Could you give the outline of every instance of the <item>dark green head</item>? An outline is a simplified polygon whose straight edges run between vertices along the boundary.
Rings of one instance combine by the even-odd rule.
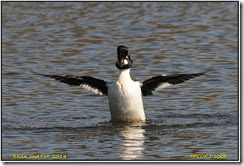
[[[120,45],[120,46],[117,47],[117,49],[118,59],[116,63],[116,67],[121,70],[122,69],[128,69],[132,67],[133,66],[133,62],[130,57],[130,53],[128,47]]]

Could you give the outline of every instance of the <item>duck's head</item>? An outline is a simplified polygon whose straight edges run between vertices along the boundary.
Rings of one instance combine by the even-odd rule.
[[[132,67],[133,66],[133,62],[130,57],[130,53],[128,47],[120,45],[120,46],[117,47],[117,49],[118,59],[116,63],[116,67],[119,69],[128,69]]]

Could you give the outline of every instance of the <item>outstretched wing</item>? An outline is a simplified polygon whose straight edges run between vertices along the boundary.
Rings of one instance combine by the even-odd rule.
[[[54,79],[67,84],[74,86],[79,86],[89,90],[91,90],[97,94],[103,95],[107,95],[107,82],[104,81],[99,79],[88,76],[84,76],[66,75],[55,75],[41,74],[33,72],[34,73],[38,75],[41,75],[47,77],[54,78]]]
[[[166,87],[172,85],[181,83],[191,79],[195,77],[197,77],[206,73],[208,71],[200,73],[184,74],[177,74],[165,76],[156,76],[144,81],[142,84],[141,89],[143,96],[152,95],[152,92]]]

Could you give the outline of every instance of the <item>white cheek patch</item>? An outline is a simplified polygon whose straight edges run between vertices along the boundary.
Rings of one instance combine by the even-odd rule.
[[[128,63],[128,61],[126,59],[123,61],[126,66]]]

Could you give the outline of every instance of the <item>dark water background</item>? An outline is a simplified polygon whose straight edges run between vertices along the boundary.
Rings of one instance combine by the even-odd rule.
[[[228,155],[228,160],[238,160],[238,154],[238,2],[232,2],[99,2],[2,2],[2,160],[12,160],[14,155],[60,154],[67,155],[67,160],[193,160],[189,157],[193,154],[201,154]],[[110,81],[116,80],[118,72],[115,66],[116,56],[116,48],[120,43],[130,48],[134,66],[131,72],[133,78],[142,81],[158,74],[167,74],[200,72],[213,68],[206,76],[199,77],[185,83],[163,89],[152,96],[143,98],[146,115],[149,121],[146,126],[110,126],[110,115],[106,96],[98,96],[80,88],[66,85],[53,80],[32,74],[32,70],[40,73],[61,74],[88,75]]]

